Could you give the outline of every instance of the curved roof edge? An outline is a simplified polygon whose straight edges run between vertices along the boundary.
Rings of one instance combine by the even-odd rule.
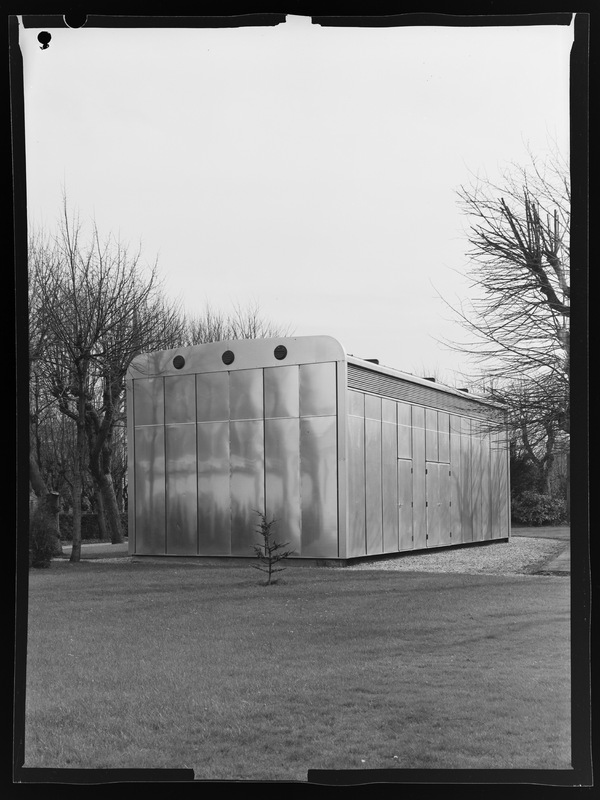
[[[338,340],[330,336],[320,336],[277,337],[250,339],[225,340],[140,354],[133,359],[127,374],[128,379],[203,372],[220,371],[323,362],[328,361],[346,361],[346,351]]]

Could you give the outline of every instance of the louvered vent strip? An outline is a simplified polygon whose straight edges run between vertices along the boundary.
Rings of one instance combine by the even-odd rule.
[[[422,405],[464,415],[482,417],[488,417],[491,409],[477,402],[432,388],[359,367],[353,364],[348,364],[348,388],[369,392],[406,402]]]

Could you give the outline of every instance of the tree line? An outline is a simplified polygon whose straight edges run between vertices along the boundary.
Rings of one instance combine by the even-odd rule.
[[[95,511],[101,536],[116,544],[124,540],[123,515],[126,503],[125,376],[132,360],[138,353],[221,340],[286,335],[287,331],[263,319],[258,305],[237,306],[228,314],[207,306],[201,314],[192,317],[183,312],[178,302],[167,299],[156,263],[149,266],[142,263],[140,250],[133,251],[111,236],[102,238],[95,224],[86,238],[81,220],[64,203],[56,233],[33,232],[29,242],[30,480],[39,513],[53,517],[54,549],[61,552],[58,525],[58,505],[68,506],[72,523],[72,561],[80,560],[83,512],[90,507]]]

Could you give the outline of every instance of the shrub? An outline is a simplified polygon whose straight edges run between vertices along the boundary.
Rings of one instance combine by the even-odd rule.
[[[525,491],[512,500],[512,521],[525,525],[536,526],[551,524],[557,524],[564,521],[566,515],[565,504],[562,499],[533,491]]]
[[[56,547],[56,535],[54,526],[55,524],[54,520],[42,506],[38,506],[33,512],[30,519],[29,534],[29,566],[36,568],[49,568]]]

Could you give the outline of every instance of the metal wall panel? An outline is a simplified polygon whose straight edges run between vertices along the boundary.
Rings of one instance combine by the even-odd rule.
[[[197,413],[197,422],[222,421],[228,420],[230,415],[229,408],[229,374],[226,372],[197,374],[196,377]]]
[[[449,465],[445,463],[439,463],[440,497],[440,540],[442,545],[448,545],[453,544],[454,540],[452,535],[451,524],[451,478]]]
[[[378,421],[380,422],[382,417],[382,398],[370,395],[365,395],[365,418]]]
[[[229,421],[200,423],[197,427],[198,479],[198,534],[200,555],[228,555],[231,551],[231,519]]]
[[[397,429],[395,423],[390,421],[382,421],[382,496],[383,518],[383,552],[397,552],[399,548],[398,531],[398,506],[397,447]],[[390,409],[385,407],[390,403],[395,417],[395,402],[383,400],[382,405],[382,417],[390,417]]]
[[[377,554],[383,552],[382,486],[382,441],[381,420],[374,419],[367,417],[365,421],[366,491],[366,522],[367,554]],[[376,413],[373,408],[370,413]],[[368,405],[366,401],[366,415]]]
[[[176,423],[190,423],[196,421],[196,409],[195,380],[194,375],[165,376],[164,383],[165,424]]]
[[[425,436],[426,460],[431,462],[438,461],[438,412],[430,409],[425,409],[425,423],[426,431]]]
[[[185,555],[197,555],[197,521],[196,428],[195,424],[166,425],[166,528],[167,550],[168,554]]]
[[[262,420],[264,415],[263,390],[263,369],[249,369],[245,370],[231,371],[229,389],[230,387],[230,420]]]
[[[492,538],[491,531],[491,513],[490,460],[490,438],[487,432],[481,438],[481,459],[482,493],[482,517],[481,521],[482,537],[485,541]]]
[[[265,420],[265,454],[266,518],[277,520],[273,531],[277,541],[281,543],[287,542],[296,555],[301,555],[300,468],[299,418],[280,418]]]
[[[471,440],[471,460],[472,464],[471,475],[471,493],[472,507],[473,529],[473,541],[482,541],[482,443],[475,426],[475,421],[472,421],[473,426]]]
[[[134,416],[135,426],[146,425],[163,424],[164,420],[164,390],[163,377],[153,378],[135,380],[133,384],[134,400]]]
[[[337,535],[338,528],[337,489],[337,419],[334,415],[327,417],[308,417],[300,419],[300,462],[302,537],[301,556],[322,558],[337,557],[338,552]]]
[[[365,395],[355,391],[348,391],[348,414],[355,416],[364,417],[365,409]]]
[[[499,492],[501,480],[499,470],[500,455],[499,448],[499,433],[494,431],[490,436],[490,506],[491,528],[490,535],[492,539],[499,538],[501,535],[500,497]]]
[[[365,471],[365,423],[364,416],[350,415],[348,419],[348,437],[347,460],[348,490],[348,542],[347,557],[355,557],[366,554],[365,522],[366,518]],[[355,409],[358,404],[355,398],[353,402]],[[349,395],[357,395],[350,391]]]
[[[291,418],[299,416],[299,366],[284,366],[264,369],[265,418]]]
[[[449,463],[450,459],[450,445],[449,422],[449,414],[440,411],[437,413],[438,421],[438,461],[446,463]]]
[[[463,477],[461,465],[461,421],[459,416],[451,415],[449,420],[450,440],[451,496],[451,504],[450,527],[452,534],[453,543],[460,543],[462,540],[462,516],[463,492],[462,485]]]
[[[404,403],[397,403],[398,448],[398,457],[405,459],[412,459],[412,430],[411,405]]]
[[[461,542],[469,542],[473,540],[473,501],[472,497],[473,469],[472,441],[470,431],[470,420],[466,418],[460,418],[461,426],[461,440],[460,444],[461,450],[460,471],[461,521]]]
[[[398,469],[398,501],[399,523],[399,550],[404,551],[413,549],[413,471],[412,460],[399,459],[397,467]]]
[[[397,424],[397,404],[395,401],[385,398],[381,398],[381,417],[383,422],[392,423],[395,427]]]
[[[441,508],[442,502],[440,480],[440,465],[436,462],[428,462],[426,464],[426,503],[427,531],[427,546],[432,547],[440,545],[442,541],[442,513]]]
[[[425,464],[425,416],[424,409],[418,406],[412,406],[412,413],[413,490],[413,525],[414,549],[420,549],[425,548],[427,544],[426,536],[427,530],[426,507]]]
[[[163,426],[148,426],[136,429],[135,434],[135,487],[136,553],[146,555],[165,554],[165,447]]]
[[[337,394],[336,377],[336,363],[326,363],[306,364],[300,365],[299,369],[300,391],[300,416],[319,416],[336,415],[336,403]]]
[[[498,433],[497,447],[495,456],[496,470],[493,485],[494,492],[497,497],[498,507],[498,527],[495,538],[507,538],[510,534],[510,508],[509,504],[510,500],[508,458],[508,445],[506,432]]]
[[[231,501],[231,555],[253,556],[252,546],[257,540],[256,528],[260,520],[255,511],[264,511],[264,424],[262,420],[230,421],[230,459],[231,477],[230,481]]]

